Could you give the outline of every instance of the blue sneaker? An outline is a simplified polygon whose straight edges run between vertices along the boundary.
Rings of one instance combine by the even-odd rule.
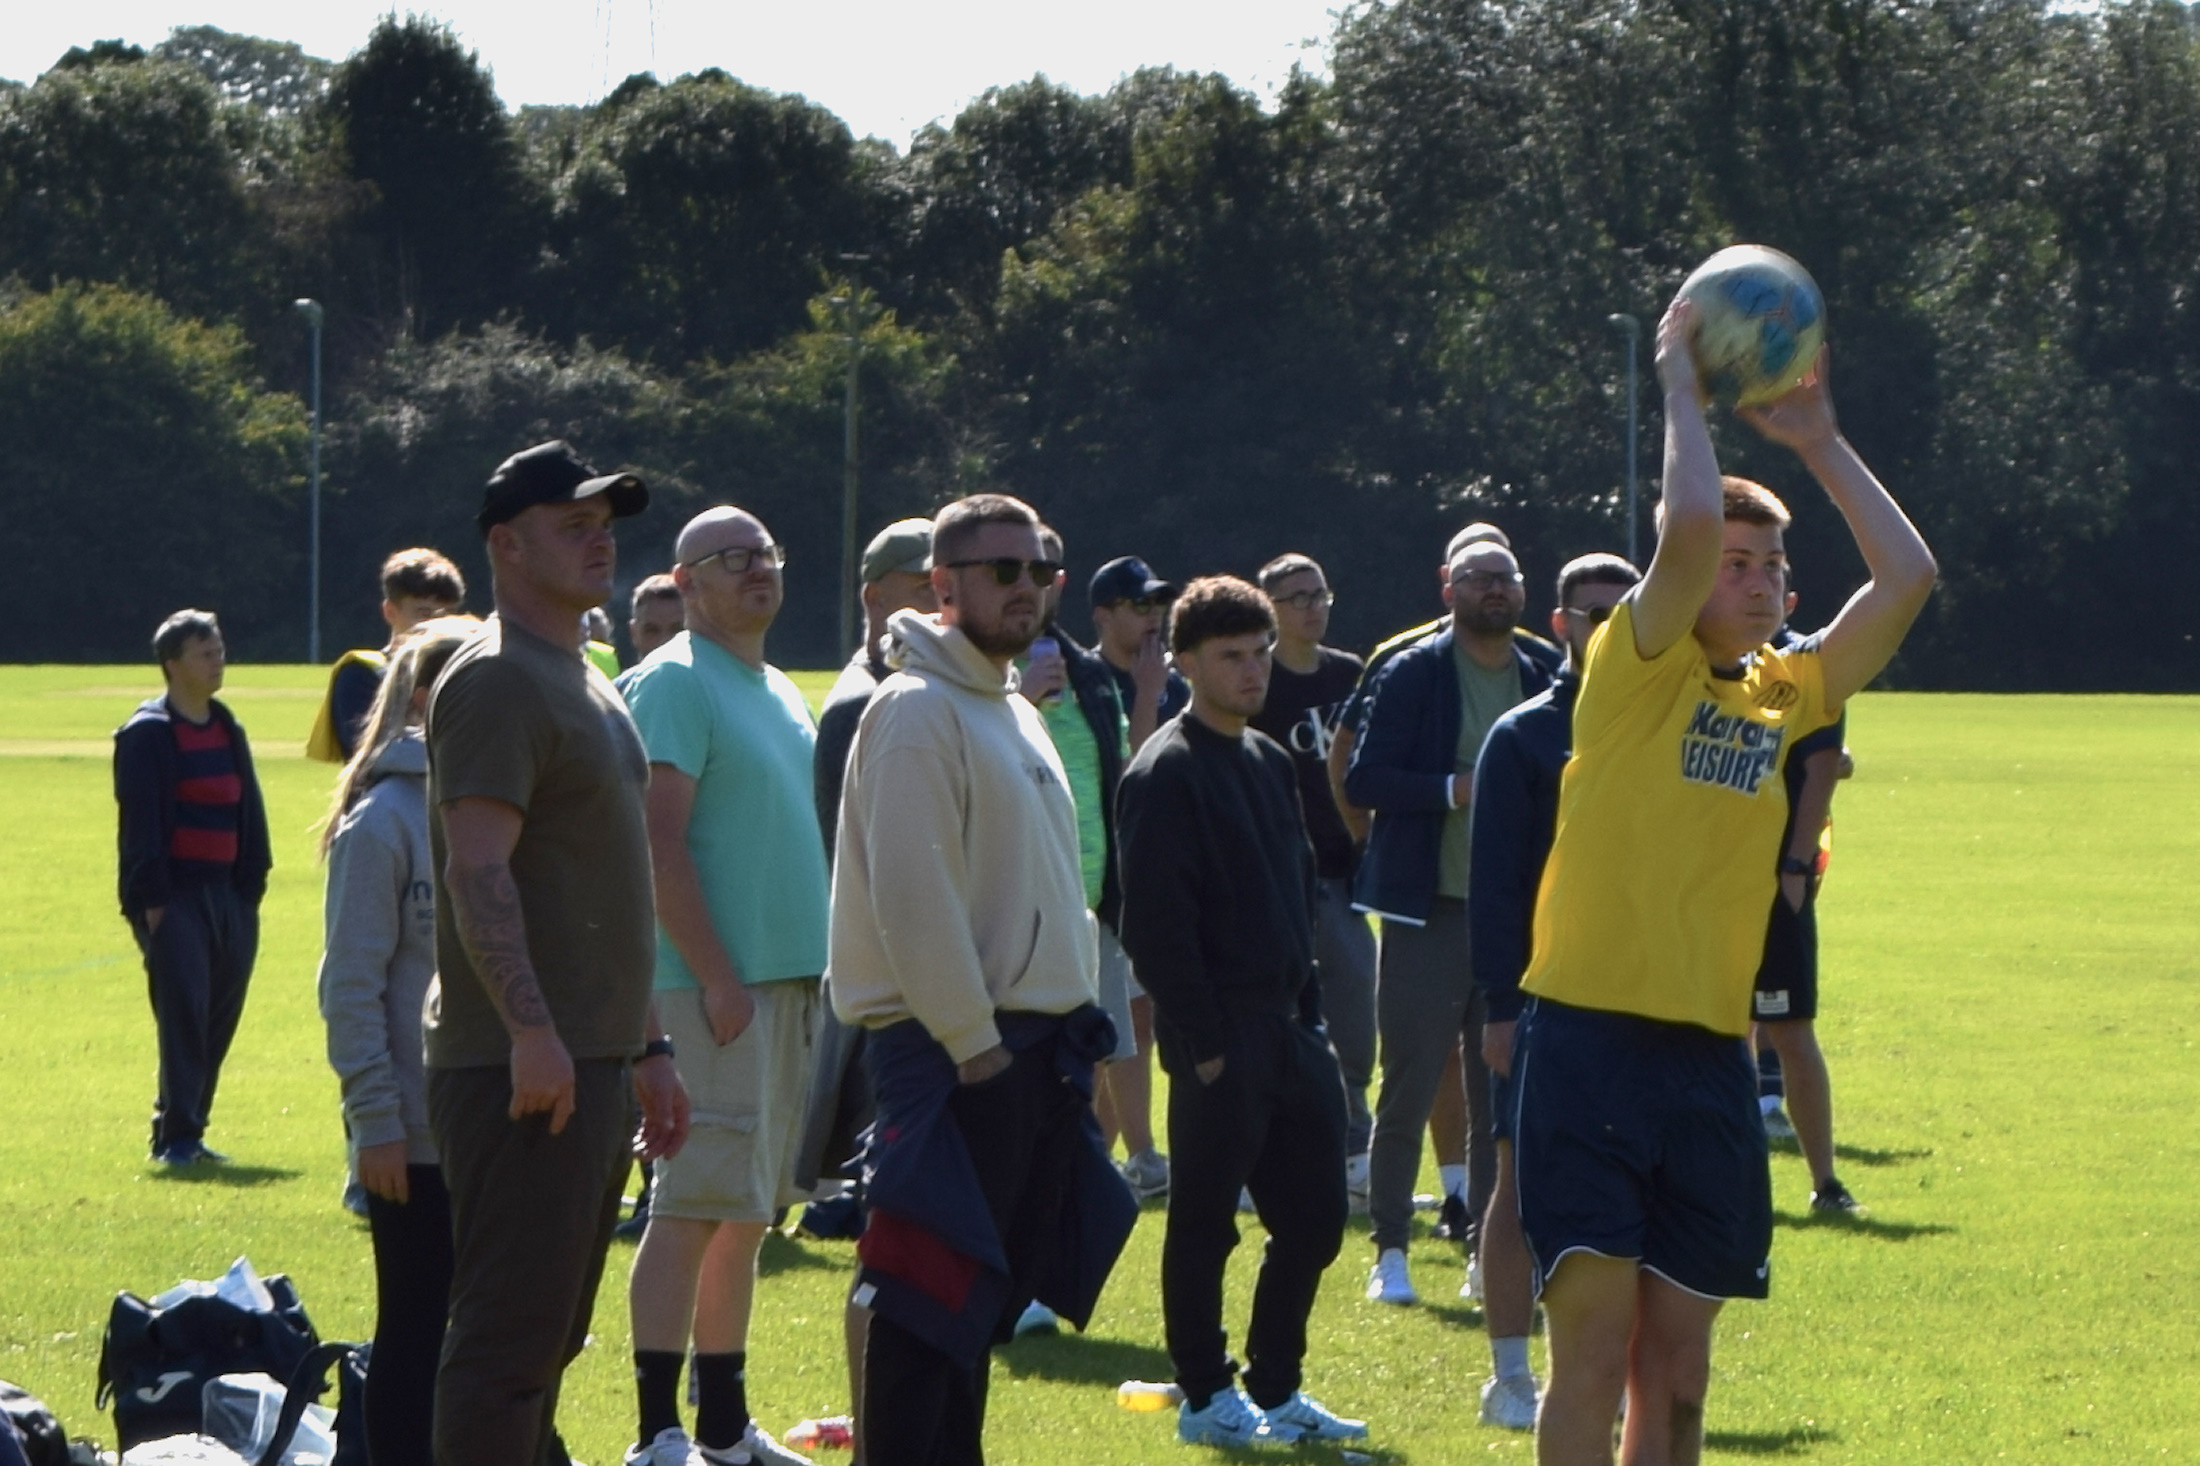
[[[1178,1433],[1180,1441],[1186,1444],[1243,1447],[1295,1440],[1298,1436],[1275,1431],[1263,1414],[1239,1388],[1229,1388],[1215,1393],[1204,1408],[1196,1410],[1187,1402],[1179,1406]]]
[[[1365,1421],[1341,1418],[1302,1391],[1297,1391],[1282,1403],[1264,1413],[1269,1426],[1278,1439],[1291,1440],[1348,1441],[1365,1440],[1369,1433]]]

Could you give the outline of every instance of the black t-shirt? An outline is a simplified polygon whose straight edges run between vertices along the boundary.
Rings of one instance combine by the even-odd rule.
[[[1349,879],[1355,863],[1355,846],[1334,800],[1328,777],[1327,760],[1339,716],[1359,680],[1363,667],[1359,658],[1333,648],[1320,647],[1318,667],[1311,673],[1294,672],[1279,662],[1274,665],[1266,703],[1251,725],[1283,746],[1292,755],[1309,838],[1316,853],[1318,873],[1324,879]]]

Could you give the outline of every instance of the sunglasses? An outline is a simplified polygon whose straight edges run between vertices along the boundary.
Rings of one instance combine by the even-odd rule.
[[[1133,614],[1142,616],[1165,610],[1172,604],[1168,599],[1156,597],[1137,597],[1101,603],[1106,606],[1125,609]]]
[[[1023,560],[1012,556],[947,562],[948,569],[982,568],[990,572],[996,584],[1004,588],[1012,587],[1027,575],[1036,588],[1044,589],[1053,585],[1064,569],[1062,562],[1047,559]]]
[[[781,545],[772,543],[759,547],[730,547],[706,554],[686,563],[686,568],[694,569],[712,561],[719,561],[727,571],[737,575],[746,573],[760,556],[769,568],[782,568],[786,562],[786,549]]]
[[[1335,599],[1334,593],[1326,589],[1303,591],[1274,598],[1277,604],[1293,606],[1297,610],[1304,611],[1332,605]]]
[[[1566,614],[1583,616],[1587,618],[1593,626],[1605,624],[1615,608],[1607,605],[1587,608],[1573,607],[1564,607]]]
[[[1469,571],[1454,578],[1451,583],[1455,586],[1464,586],[1470,590],[1479,592],[1501,587],[1517,586],[1523,583],[1523,575],[1519,572]]]

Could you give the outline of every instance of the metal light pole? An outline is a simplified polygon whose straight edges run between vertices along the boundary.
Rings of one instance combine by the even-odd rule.
[[[317,664],[321,661],[320,619],[321,599],[321,441],[322,434],[321,377],[322,336],[325,313],[319,301],[306,298],[294,301],[294,306],[307,320],[311,333],[310,508],[309,595],[309,662]]]
[[[1628,314],[1615,313],[1608,316],[1608,322],[1623,329],[1627,338],[1627,442],[1626,453],[1627,475],[1626,507],[1627,529],[1627,558],[1639,568],[1637,491],[1639,455],[1638,448],[1638,421],[1639,401],[1637,365],[1641,326],[1637,318]]]
[[[832,303],[842,308],[844,337],[848,347],[844,390],[843,495],[841,522],[841,551],[839,645],[844,654],[856,644],[855,620],[858,592],[857,536],[859,485],[858,393],[862,338],[856,326],[854,288],[846,294],[832,297]]]

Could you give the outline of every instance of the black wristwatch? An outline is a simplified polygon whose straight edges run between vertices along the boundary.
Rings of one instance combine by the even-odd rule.
[[[674,1058],[674,1045],[669,1036],[661,1036],[647,1041],[636,1062],[641,1062],[657,1057]]]
[[[1779,873],[1783,875],[1813,876],[1816,872],[1815,862],[1811,860],[1792,856],[1784,856],[1779,864]]]

